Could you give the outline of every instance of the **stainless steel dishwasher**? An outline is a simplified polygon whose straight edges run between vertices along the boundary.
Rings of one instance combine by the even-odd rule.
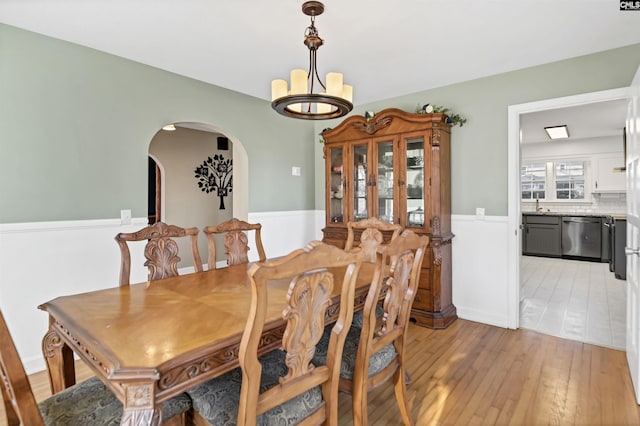
[[[601,259],[602,249],[602,217],[597,217],[579,216],[581,217],[565,216],[562,220],[562,250],[563,256],[573,257]]]

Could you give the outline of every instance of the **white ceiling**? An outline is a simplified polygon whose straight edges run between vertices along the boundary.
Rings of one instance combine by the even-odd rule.
[[[527,143],[550,142],[543,127],[567,124],[569,132],[569,138],[564,140],[571,141],[612,136],[622,137],[627,111],[627,100],[616,100],[556,109],[525,114],[521,116],[521,143]]]
[[[640,42],[640,12],[619,11],[619,2],[610,0],[404,0],[395,2],[376,0],[325,0],[325,13],[316,18],[316,25],[325,44],[317,54],[320,74],[330,71],[344,72],[346,83],[354,85],[354,104],[358,105],[486,76],[632,44]],[[270,99],[270,81],[275,78],[288,78],[289,69],[308,66],[308,49],[303,45],[304,33],[310,19],[301,12],[302,0],[182,0],[0,0],[0,22],[96,49],[263,99]]]

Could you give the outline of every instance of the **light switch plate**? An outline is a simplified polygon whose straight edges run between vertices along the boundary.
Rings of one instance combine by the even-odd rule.
[[[121,223],[122,225],[126,225],[131,224],[132,220],[131,211],[130,209],[123,209],[125,210],[121,210]]]
[[[484,219],[485,215],[485,208],[477,207],[476,210],[476,217],[481,220]]]
[[[296,166],[292,166],[292,168],[291,172],[292,176],[301,176],[301,167]]]

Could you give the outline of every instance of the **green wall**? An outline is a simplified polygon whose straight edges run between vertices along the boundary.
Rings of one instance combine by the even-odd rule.
[[[130,208],[135,217],[146,216],[146,174],[148,145],[158,129],[168,122],[192,121],[210,124],[243,143],[249,157],[249,212],[289,210],[324,209],[324,175],[322,145],[318,143],[318,134],[324,127],[335,127],[339,121],[309,122],[281,117],[274,113],[268,102],[91,49],[0,24],[0,223],[107,218],[118,218],[120,209]],[[468,118],[467,125],[452,129],[452,209],[454,214],[473,214],[476,207],[485,207],[487,215],[507,215],[507,110],[510,105],[628,86],[640,62],[640,43],[626,47],[429,90],[356,107],[353,114],[393,107],[413,112],[418,104],[430,103],[446,106]],[[290,172],[293,165],[302,166],[302,178],[292,178]]]
[[[249,159],[249,212],[314,209],[313,146],[307,142],[313,137],[313,126],[306,122],[278,116],[268,102],[77,45],[0,24],[0,223],[109,218],[119,218],[121,209],[131,209],[134,217],[146,217],[147,183],[147,156],[149,143],[160,127],[169,122],[192,121],[214,125],[227,135],[238,139],[245,146]],[[303,178],[291,177],[291,165],[302,166]]]
[[[485,207],[487,215],[507,216],[508,131],[507,126],[508,107],[512,105],[629,86],[640,63],[640,43],[630,46],[465,82],[377,102],[355,108],[353,113],[362,114],[366,111],[378,111],[390,107],[411,111],[426,103],[445,106],[468,118],[467,123],[462,127],[453,127],[452,134],[452,213],[457,214],[475,214],[475,207]],[[322,151],[321,146],[316,148],[316,207],[324,206],[324,185]],[[316,123],[316,134],[326,127],[335,127],[339,121]],[[357,83],[354,89],[354,98],[357,98]]]

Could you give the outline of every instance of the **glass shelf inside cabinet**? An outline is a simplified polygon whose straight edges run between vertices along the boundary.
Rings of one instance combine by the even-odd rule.
[[[329,218],[332,223],[344,223],[344,215],[343,211],[344,205],[343,199],[344,177],[343,154],[342,148],[331,148],[330,155],[331,160],[330,165],[330,179],[328,191],[330,191]]]
[[[377,195],[379,200],[392,200],[394,197],[394,173],[393,169],[394,161],[393,142],[387,141],[377,142],[377,183],[376,181]],[[382,210],[386,210],[386,204],[385,208],[379,207],[379,216],[384,217],[388,215]],[[393,214],[391,213],[389,217],[392,218]]]
[[[424,148],[424,138],[413,138],[407,140],[407,151],[406,163],[407,197],[406,201],[407,222],[407,226],[412,227],[424,227],[424,169],[425,165]]]
[[[368,144],[359,144],[354,146],[353,155],[353,186],[352,184],[353,192],[352,197],[353,201],[354,219],[357,220],[368,217],[369,176],[367,168],[368,162]]]
[[[407,221],[407,226],[412,227],[424,227],[424,211],[421,206],[410,212],[409,211]]]

